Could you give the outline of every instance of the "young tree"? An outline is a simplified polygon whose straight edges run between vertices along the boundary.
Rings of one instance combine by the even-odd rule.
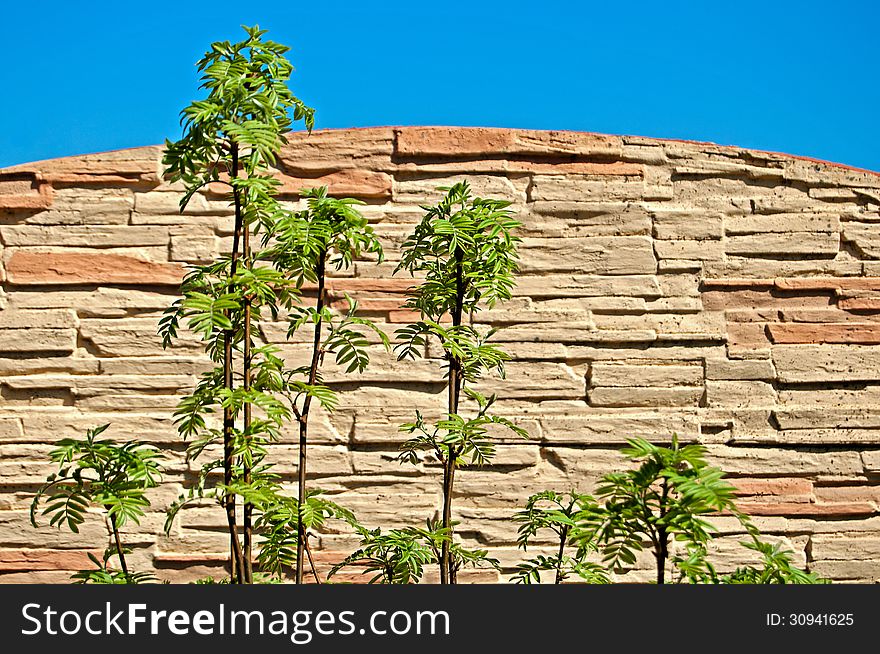
[[[293,68],[284,55],[289,48],[262,38],[266,31],[245,27],[247,39],[233,44],[226,41],[214,43],[198,64],[207,98],[195,101],[182,112],[183,137],[175,142],[167,142],[164,159],[169,180],[183,183],[186,189],[180,203],[182,212],[195,194],[210,185],[224,184],[234,215],[233,250],[211,265],[194,267],[180,287],[184,297],[173,304],[159,325],[165,347],[171,343],[182,319],[201,336],[216,367],[203,377],[195,393],[182,400],[178,414],[178,426],[183,437],[196,437],[195,455],[216,440],[222,441],[223,457],[202,468],[202,479],[218,468],[224,472],[217,498],[224,508],[229,532],[232,578],[237,584],[253,581],[251,563],[253,504],[246,501],[243,508],[243,541],[239,540],[235,488],[249,488],[255,483],[255,467],[264,457],[266,443],[276,438],[287,413],[269,387],[254,387],[255,375],[274,383],[279,361],[270,348],[253,348],[252,322],[264,310],[275,311],[290,304],[287,279],[271,266],[259,265],[267,256],[252,249],[251,235],[261,229],[271,229],[284,212],[275,197],[279,183],[271,169],[294,121],[302,120],[311,131],[314,111],[293,95],[287,85]],[[204,416],[219,407],[223,412],[222,430],[208,429]],[[255,420],[252,407],[259,406],[268,417]],[[236,373],[236,358],[242,369]]]
[[[415,421],[400,428],[407,433],[415,435],[402,445],[401,460],[416,463],[422,450],[433,452],[443,466],[442,501],[440,526],[449,536],[442,541],[439,560],[441,584],[456,583],[456,570],[452,562],[453,537],[452,502],[456,468],[465,463],[483,464],[493,458],[495,447],[489,430],[492,425],[501,425],[524,437],[526,433],[508,420],[489,413],[496,396],[486,397],[468,386],[477,382],[485,372],[494,370],[502,375],[507,354],[488,342],[495,330],[480,333],[472,324],[474,314],[482,308],[510,298],[516,269],[518,238],[511,233],[519,224],[508,209],[510,202],[473,197],[466,181],[442,190],[447,194],[435,207],[424,207],[426,214],[405,242],[398,270],[424,275],[423,281],[411,291],[405,306],[420,312],[421,320],[397,331],[400,342],[395,348],[399,359],[412,359],[422,355],[421,349],[429,339],[435,339],[443,349],[447,398],[445,418],[430,426],[418,412]],[[467,417],[461,413],[462,393],[476,405],[475,415]]]
[[[595,511],[597,507],[592,497],[572,491],[566,494],[548,490],[532,495],[528,500],[524,509],[514,515],[514,521],[520,523],[518,531],[518,545],[525,551],[540,531],[552,531],[559,546],[555,556],[538,555],[517,566],[516,582],[526,584],[541,583],[541,571],[550,571],[554,572],[554,584],[560,584],[574,573],[588,583],[609,583],[607,573],[601,565],[588,561],[587,557],[594,549],[591,541],[583,542],[574,555],[568,554],[572,539],[578,529],[577,520],[579,516]]]
[[[81,571],[73,576],[82,583],[132,584],[152,580],[152,574],[130,570],[125,557],[128,551],[122,543],[121,530],[129,521],[138,524],[150,502],[146,496],[147,489],[155,487],[161,481],[160,454],[153,448],[135,440],[118,446],[111,440],[98,438],[110,425],[104,425],[87,431],[86,439],[61,439],[50,453],[50,460],[58,464],[58,471],[48,477],[33,499],[30,513],[32,525],[37,527],[37,513],[42,497],[47,496],[47,506],[41,514],[50,516],[50,525],[60,527],[64,525],[77,534],[90,506],[100,507],[104,512],[111,542],[105,550],[102,559],[89,555],[97,569]],[[109,563],[113,556],[117,558],[120,570],[111,569]]]
[[[375,334],[386,349],[391,349],[388,337],[370,321],[357,315],[358,304],[346,294],[348,310],[341,318],[333,314],[328,301],[327,277],[329,272],[349,269],[354,260],[368,254],[374,254],[380,263],[383,257],[382,248],[366,218],[354,208],[361,202],[350,199],[328,198],[326,186],[302,192],[308,203],[306,210],[285,215],[275,223],[269,234],[275,241],[272,257],[278,269],[300,289],[308,282],[316,286],[315,306],[297,306],[291,311],[288,336],[293,337],[300,329],[311,329],[311,346],[308,363],[293,370],[286,380],[293,393],[289,404],[299,426],[298,491],[295,575],[296,583],[302,583],[304,575],[304,553],[308,547],[307,492],[307,459],[309,419],[313,398],[326,409],[332,411],[338,402],[337,394],[323,383],[321,368],[326,353],[334,354],[338,365],[344,366],[347,372],[363,372],[369,362],[367,330]]]
[[[705,459],[706,448],[697,444],[682,446],[674,435],[671,447],[656,446],[643,439],[629,439],[629,446],[620,451],[639,465],[638,469],[604,475],[596,493],[601,505],[582,512],[578,518],[578,533],[573,537],[581,546],[592,542],[603,551],[604,559],[612,568],[634,563],[644,541],[650,542],[656,562],[656,584],[666,583],[666,566],[671,554],[669,547],[673,538],[689,551],[704,551],[716,528],[704,517],[726,510],[747,521],[737,510],[734,501],[735,488],[724,479],[724,474],[720,469],[709,466]]]

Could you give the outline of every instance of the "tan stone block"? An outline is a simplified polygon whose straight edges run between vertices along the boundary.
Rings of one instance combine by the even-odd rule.
[[[863,451],[861,454],[865,472],[872,474],[880,473],[880,450],[872,450],[870,451]]]
[[[679,365],[669,362],[658,362],[652,366],[649,361],[634,364],[603,362],[594,362],[590,368],[589,380],[593,386],[621,386],[625,387],[640,386],[653,386],[658,387],[699,385],[703,384],[703,367],[698,365]]]
[[[875,445],[880,444],[880,429],[841,429],[797,429],[781,431],[775,431],[765,430],[761,432],[741,434],[737,436],[737,441],[753,443],[776,443],[788,445],[853,445]]]
[[[880,535],[865,535],[857,533],[845,533],[843,534],[815,534],[811,536],[811,547],[813,559],[817,561],[843,561],[880,559]]]
[[[845,222],[842,226],[842,238],[846,241],[851,242],[855,247],[865,258],[876,259],[880,258],[880,235],[875,224],[854,222]]]
[[[706,359],[706,379],[711,380],[769,381],[775,378],[775,372],[771,360],[739,360],[717,359]]]
[[[598,413],[596,409],[589,409],[589,414],[583,411],[561,416],[546,415],[538,418],[543,442],[553,446],[551,460],[571,455],[570,450],[560,450],[555,446],[593,444],[625,444],[628,438],[641,437],[654,441],[658,439],[666,441],[675,433],[683,438],[694,438],[699,435],[699,426],[696,416],[679,411],[674,413],[657,411],[615,413],[608,409]],[[621,466],[619,462],[604,470],[597,470],[604,473]],[[585,458],[589,458],[594,449],[582,453]],[[618,459],[622,462],[623,458],[618,455]]]
[[[614,203],[593,203],[552,201],[548,202],[538,201],[527,205],[532,214],[527,214],[521,219],[524,223],[521,233],[539,236],[566,236],[574,231],[574,235],[585,236],[651,235],[651,216],[643,207],[622,202]],[[533,216],[548,216],[557,218],[561,233],[557,234],[538,233]]]
[[[550,363],[527,363],[511,362],[505,365],[505,380],[486,379],[475,386],[481,392],[495,392],[501,398],[538,398],[543,397],[562,398],[580,398],[584,397],[585,382],[582,375],[577,375],[572,368],[564,364]]]
[[[2,417],[0,420],[0,442],[4,442],[13,441],[19,439],[23,436],[23,430],[20,418],[11,418]]]
[[[859,428],[880,429],[880,418],[868,407],[811,408],[807,407],[777,408],[773,413],[775,420],[782,429],[800,430],[821,428],[840,429]]]
[[[709,407],[744,407],[775,406],[777,402],[776,392],[771,384],[760,381],[706,381],[706,402]]]
[[[513,292],[515,296],[529,296],[533,298],[584,297],[617,295],[627,297],[658,297],[662,294],[656,277],[651,275],[615,276],[561,275],[521,276],[516,280],[517,284]]]
[[[851,276],[863,274],[863,263],[845,251],[839,252],[835,258],[827,259],[824,255],[804,260],[791,260],[751,256],[732,256],[729,251],[724,261],[707,261],[704,268],[707,276],[736,276],[756,278],[819,275]]]
[[[0,376],[23,376],[43,374],[65,374],[75,375],[98,374],[100,367],[99,359],[92,358],[84,358],[51,356],[44,358],[0,358]]]
[[[29,329],[6,329],[0,330],[0,353],[41,353],[70,354],[74,352],[76,348],[77,333],[75,329],[54,329],[33,328]]]
[[[10,309],[45,309],[68,308],[74,309],[82,316],[126,316],[129,310],[136,310],[142,312],[149,310],[161,312],[176,299],[177,294],[143,291],[133,288],[125,289],[100,287],[92,291],[56,290],[24,291],[16,290],[10,296]]]
[[[218,239],[214,236],[182,236],[172,236],[170,240],[170,251],[169,258],[173,261],[181,261],[193,263],[204,263],[212,261],[217,255],[218,251]]]
[[[529,325],[509,325],[502,328],[493,336],[492,341],[499,343],[523,343],[527,342],[568,343],[572,344],[594,342],[603,338],[601,334],[597,334],[592,320],[588,318],[582,321],[546,323],[537,323]]]
[[[279,159],[282,169],[290,174],[322,172],[353,168],[369,170],[391,171],[394,167],[391,160],[394,149],[395,133],[392,127],[379,127],[350,130],[314,130],[309,134],[305,132],[296,132],[286,135],[287,143],[282,147]]]
[[[816,232],[837,234],[840,230],[839,214],[797,213],[782,213],[784,214],[731,216],[726,217],[724,221],[725,232],[728,236],[735,235],[782,233],[794,232],[801,233],[809,233]]]
[[[772,469],[776,475],[792,476],[794,475],[815,477],[820,476],[854,477],[862,474],[862,463],[857,451],[810,452],[778,448],[714,445],[709,452],[709,458],[711,462],[729,474],[762,476]]]
[[[529,201],[557,201],[594,202],[606,200],[617,201],[637,201],[645,199],[650,195],[646,191],[644,180],[639,177],[600,179],[588,176],[535,175],[529,190]]]
[[[167,354],[160,357],[128,357],[100,359],[100,370],[103,375],[198,375],[211,369],[214,364],[206,357],[183,357]]]
[[[792,383],[867,381],[880,380],[880,347],[860,345],[775,345],[772,349],[772,356],[780,381]]]
[[[593,406],[618,407],[659,407],[682,406],[698,406],[703,396],[703,387],[632,387],[593,387],[587,391],[588,402]]]
[[[703,261],[721,260],[724,256],[725,250],[724,244],[720,241],[678,240],[657,240],[653,244],[659,259]]]
[[[519,251],[521,256],[520,269],[524,274],[573,270],[583,274],[624,275],[652,274],[657,270],[651,239],[635,236],[629,237],[562,238],[555,239],[543,238],[524,238]]]
[[[140,356],[157,356],[164,352],[161,341],[157,333],[157,320],[137,318],[121,320],[111,319],[82,319],[80,331],[81,337],[89,342],[98,355],[119,357]],[[174,340],[174,352],[193,354],[202,350],[202,344],[196,337],[183,332]]]
[[[855,561],[851,560],[843,561],[815,560],[811,566],[811,570],[820,576],[838,581],[859,581],[865,583],[876,583],[880,578],[880,561],[875,560]]]
[[[410,176],[398,174],[393,186],[392,195],[394,202],[420,204],[434,204],[444,196],[445,192],[437,188],[443,186],[448,186],[448,180],[444,177],[425,177],[421,175]],[[522,183],[518,184],[513,180],[503,176],[481,175],[470,175],[468,181],[474,194],[480,197],[488,197],[505,200],[524,205],[526,199],[525,189],[527,184]]]
[[[72,310],[64,309],[42,310],[37,311],[19,310],[0,310],[0,329],[29,329],[38,328],[49,329],[72,328],[77,327],[77,316]]]
[[[51,246],[84,247],[96,248],[164,245],[168,244],[168,233],[165,229],[153,227],[89,225],[85,226],[50,226],[9,225],[0,227],[0,238],[6,246],[35,246],[40,247]]]
[[[826,255],[838,253],[840,245],[840,235],[836,232],[788,232],[784,233],[763,233],[757,234],[728,236],[724,241],[725,253],[730,254],[741,254],[752,255],[785,253],[789,255],[795,254],[806,255]]]
[[[722,214],[718,212],[702,212],[679,208],[667,208],[663,207],[652,211],[651,215],[653,219],[654,235],[656,239],[673,240],[695,239],[699,240],[712,239],[719,239],[723,236]]]
[[[206,214],[217,215],[228,215],[232,211],[230,202],[226,199],[209,199],[201,193],[197,193],[190,198],[185,210],[181,213],[180,202],[184,196],[183,191],[171,192],[164,190],[151,191],[144,193],[135,193],[133,211],[138,214],[145,215],[166,215],[175,216],[176,220],[171,224],[178,225],[187,223],[190,216],[194,216]]]

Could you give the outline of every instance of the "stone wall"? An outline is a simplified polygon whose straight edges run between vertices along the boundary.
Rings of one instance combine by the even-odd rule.
[[[529,493],[547,487],[591,491],[598,476],[622,465],[616,450],[630,435],[665,441],[674,433],[709,445],[713,461],[734,476],[743,507],[764,531],[784,538],[801,564],[836,580],[880,581],[880,175],[785,155],[708,144],[566,132],[411,127],[327,131],[292,137],[279,165],[285,196],[293,204],[301,187],[328,184],[332,194],[358,197],[386,247],[387,263],[357,262],[353,275],[331,281],[339,306],[346,291],[390,331],[414,317],[399,307],[409,279],[392,276],[400,243],[444,184],[466,177],[479,194],[510,199],[523,220],[522,271],[514,299],[478,319],[504,328],[499,337],[514,357],[506,380],[495,385],[504,409],[530,431],[531,441],[506,441],[493,465],[460,474],[457,516],[467,542],[485,544],[508,567],[520,560],[509,516]],[[217,195],[196,196],[183,217],[176,213],[180,190],[160,180],[158,146],[28,164],[0,171],[0,308],[0,581],[66,581],[71,570],[87,566],[86,549],[104,541],[102,522],[89,521],[79,536],[27,524],[30,495],[51,469],[45,460],[52,441],[110,421],[109,437],[143,439],[169,449],[168,483],[154,493],[153,513],[130,535],[137,567],[153,566],[164,579],[184,580],[219,571],[226,546],[221,512],[212,506],[187,510],[168,536],[160,535],[164,509],[193,475],[169,416],[177,400],[206,366],[196,339],[184,335],[174,349],[164,353],[155,334],[158,316],[172,302],[184,265],[208,260],[231,243],[228,207]],[[370,525],[420,524],[437,508],[439,469],[429,461],[417,469],[394,462],[398,427],[418,407],[438,414],[444,402],[435,359],[400,365],[377,348],[371,368],[355,382],[331,368],[327,378],[345,392],[340,410],[315,422],[311,483],[332,493]],[[735,544],[742,536],[732,517],[716,519],[725,536],[717,544],[728,567],[749,559]],[[264,323],[259,334],[295,359],[307,344],[286,342],[283,324]],[[320,542],[323,563],[354,547],[351,535],[328,532]],[[273,454],[290,480],[295,472],[292,432]],[[624,579],[646,580],[648,557]]]

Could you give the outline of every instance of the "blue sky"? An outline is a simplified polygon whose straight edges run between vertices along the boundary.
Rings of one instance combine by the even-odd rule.
[[[426,124],[495,126],[577,130],[703,140],[810,156],[880,171],[880,78],[880,3],[873,0],[682,2],[672,0],[496,2],[282,2],[128,2],[54,3],[6,2],[0,27],[5,59],[0,67],[0,166],[51,157],[157,143],[179,134],[178,111],[198,94],[194,64],[212,40],[239,39],[241,23],[262,25],[274,39],[290,45],[296,72],[292,85],[298,96],[317,109],[317,127]]]

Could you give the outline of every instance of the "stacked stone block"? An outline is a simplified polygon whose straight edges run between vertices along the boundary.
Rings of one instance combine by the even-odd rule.
[[[400,307],[412,279],[393,274],[402,241],[443,186],[467,178],[478,194],[509,199],[523,221],[521,274],[512,301],[475,315],[475,323],[502,328],[497,337],[513,356],[506,379],[484,385],[532,436],[527,442],[505,436],[493,465],[463,471],[458,480],[457,517],[465,541],[487,547],[508,568],[520,560],[510,516],[529,494],[543,488],[592,490],[599,476],[625,464],[616,451],[632,435],[666,443],[673,435],[705,444],[739,489],[741,506],[762,530],[787,542],[800,564],[835,580],[873,582],[880,578],[880,174],[795,157],[710,144],[567,132],[405,126],[293,134],[278,163],[283,199],[295,208],[301,188],[327,184],[332,195],[357,197],[385,246],[387,261],[358,260],[351,275],[331,280],[333,304],[344,310],[346,292],[389,333],[417,317]],[[29,498],[51,469],[46,457],[53,441],[110,422],[109,437],[153,442],[166,452],[167,482],[156,490],[147,520],[130,531],[134,564],[175,582],[222,572],[226,543],[222,513],[211,505],[187,510],[164,536],[164,510],[196,473],[169,417],[178,399],[209,365],[196,338],[185,333],[171,350],[163,351],[155,329],[162,310],[174,300],[185,265],[208,261],[231,246],[231,212],[219,189],[209,188],[179,215],[180,188],[162,179],[158,146],[19,165],[0,172],[0,582],[65,581],[106,538],[99,518],[87,523],[79,536],[28,524]],[[354,378],[330,366],[326,378],[343,393],[340,410],[315,420],[311,479],[373,527],[422,524],[438,507],[440,469],[428,458],[417,469],[394,461],[402,424],[418,409],[437,417],[445,406],[437,348],[429,344],[424,361],[398,363],[376,344],[370,369]],[[737,543],[744,535],[732,516],[719,516],[722,570],[750,560]],[[287,340],[284,322],[259,324],[260,339],[278,345],[291,363],[304,356],[308,343]],[[324,567],[355,547],[355,537],[332,527],[321,536],[318,557]],[[293,429],[271,454],[289,484],[296,476]],[[648,580],[647,557],[622,579]],[[495,573],[479,572],[469,579],[497,581]]]

